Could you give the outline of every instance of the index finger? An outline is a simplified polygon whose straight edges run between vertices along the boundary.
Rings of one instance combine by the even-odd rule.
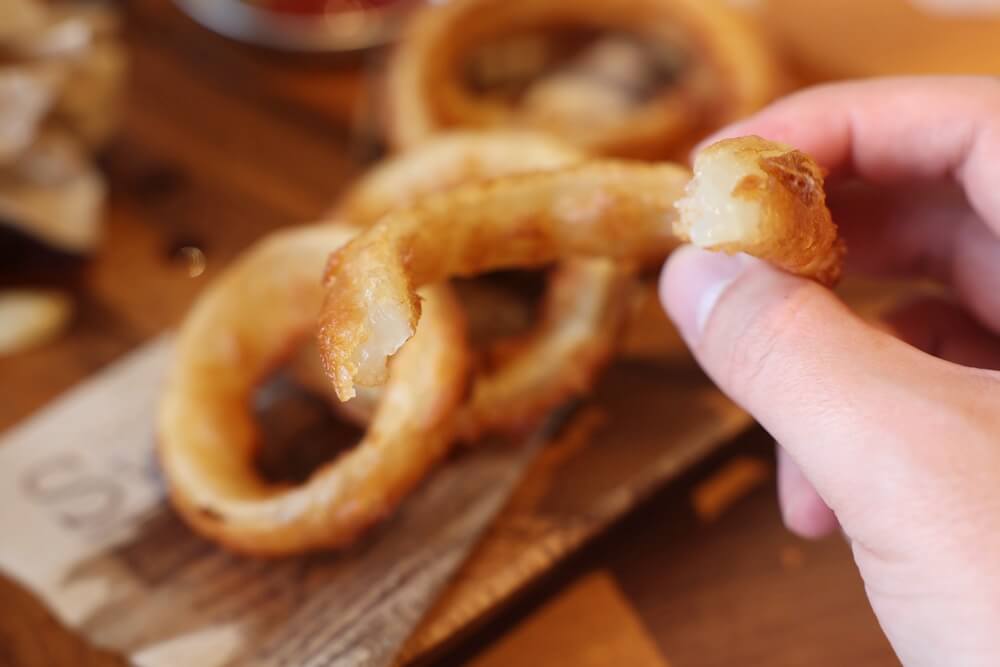
[[[783,99],[755,115],[721,131],[710,140],[753,134],[792,145],[812,155],[819,163],[835,174],[852,174],[872,183],[892,185],[952,178],[962,186],[975,212],[995,230],[1000,232],[1000,124],[1000,79],[988,77],[906,77],[831,84],[809,89]]]

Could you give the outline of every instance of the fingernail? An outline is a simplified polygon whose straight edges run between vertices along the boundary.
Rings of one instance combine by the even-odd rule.
[[[746,264],[742,256],[702,250],[693,246],[685,246],[675,251],[668,261],[661,276],[660,293],[664,307],[685,340],[690,346],[698,343],[717,303],[730,284],[745,270]]]

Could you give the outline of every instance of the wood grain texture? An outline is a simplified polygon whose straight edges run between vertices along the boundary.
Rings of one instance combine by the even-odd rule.
[[[535,581],[653,493],[659,487],[748,427],[748,417],[716,392],[686,359],[675,365],[620,362],[603,377],[592,399],[583,404],[559,435],[547,445],[528,472],[509,503],[438,603],[434,606],[403,651],[401,662],[424,661],[441,653],[470,629],[480,625],[527,585]]]
[[[168,508],[153,451],[155,411],[159,390],[172,356],[169,336],[148,344],[80,386],[10,434],[0,445],[0,528],[19,540],[0,544],[0,565],[35,589],[86,638],[149,667],[171,667],[182,659],[209,666],[314,664],[377,667],[388,664],[523,476],[521,485],[500,520],[417,638],[408,660],[423,658],[479,623],[525,585],[546,572],[667,481],[747,427],[749,418],[724,398],[688,363],[674,367],[624,362],[611,369],[595,395],[553,436],[544,430],[516,443],[483,443],[449,459],[380,526],[347,551],[271,561],[236,557],[199,538]],[[338,444],[328,403],[287,381],[272,382],[258,406],[265,422],[279,421],[285,436],[273,445],[304,455],[306,448],[333,450]],[[48,551],[53,555],[38,561],[31,556]]]
[[[559,568],[550,572],[537,585],[522,592],[505,611],[449,651],[440,664],[463,664],[489,652],[552,600],[566,596],[576,581],[594,571],[608,570],[656,643],[660,654],[672,667],[742,665],[785,667],[857,665],[861,667],[889,667],[898,665],[867,604],[848,546],[836,536],[819,542],[805,542],[790,535],[781,523],[773,486],[763,485],[729,505],[723,514],[705,522],[693,508],[698,489],[715,480],[731,460],[753,459],[773,467],[773,443],[762,430],[756,429],[666,487]],[[588,639],[581,636],[567,651],[584,649]],[[519,659],[531,665],[532,653],[526,652]]]
[[[543,431],[514,447],[478,447],[443,464],[381,525],[347,550],[274,560],[239,557],[222,550],[193,533],[168,506],[155,458],[153,422],[161,383],[173,355],[169,336],[146,345],[74,390],[0,441],[0,529],[18,539],[0,543],[0,567],[30,586],[83,636],[147,667],[173,667],[183,661],[207,667],[313,665],[380,667],[390,662],[444,583],[453,573],[501,507],[545,439]],[[343,445],[329,428],[334,420],[326,400],[298,389],[290,382],[271,383],[260,406],[264,418],[279,420],[286,436],[277,445],[296,454]]]
[[[518,663],[526,655],[533,656],[535,664],[551,667],[605,667],[609,665],[626,665],[630,667],[669,667],[635,610],[623,595],[610,572],[598,571],[586,575],[568,587],[564,593],[527,618],[506,637],[470,663],[471,667],[504,667]]]
[[[849,546],[837,536],[817,542],[803,541],[789,534],[782,525],[773,486],[764,485],[734,504],[723,514],[707,524],[697,517],[689,501],[701,479],[668,490],[612,535],[593,566],[608,567],[656,640],[662,654],[675,666],[721,667],[735,665],[758,665],[772,667],[827,666],[890,667],[899,665],[868,606],[863,585],[854,566]],[[768,459],[772,445],[766,434],[760,431],[740,446],[745,453]],[[714,470],[705,470],[699,477],[712,477]]]
[[[47,612],[43,606],[21,587],[5,578],[0,578],[0,653],[0,667],[31,667],[72,665],[76,667],[123,667],[126,663],[120,658],[108,652],[97,649],[62,625]]]

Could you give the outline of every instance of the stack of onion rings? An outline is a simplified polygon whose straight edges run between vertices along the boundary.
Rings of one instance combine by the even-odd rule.
[[[344,201],[340,211],[373,211],[354,214],[367,228],[332,222],[275,234],[251,249],[204,293],[182,326],[174,368],[159,413],[159,452],[176,508],[200,533],[232,549],[259,555],[278,555],[345,545],[396,507],[460,437],[535,417],[566,397],[586,389],[611,349],[629,292],[615,277],[623,273],[609,260],[566,261],[574,257],[604,257],[639,263],[668,253],[682,237],[714,250],[749,253],[828,285],[838,278],[845,250],[824,203],[822,171],[808,156],[782,145],[747,136],[709,146],[695,162],[696,177],[680,165],[580,159],[573,150],[547,152],[535,143],[538,171],[527,171],[503,157],[475,164],[458,159],[467,145],[454,138],[450,148],[437,147],[441,182],[462,182],[467,174],[493,176],[442,190],[405,174],[417,173],[405,160],[388,163]],[[313,332],[319,312],[319,349],[338,398],[352,398],[358,385],[384,385],[366,397],[377,402],[361,445],[315,471],[302,486],[266,482],[252,463],[260,445],[250,406],[255,388]],[[531,267],[562,260],[551,282],[541,325],[524,340],[511,346],[495,372],[478,374],[469,397],[468,379],[472,358],[461,307],[447,286],[426,287],[456,276],[477,274],[504,267]],[[391,182],[406,206],[373,206]],[[316,280],[327,260],[325,283]]]
[[[408,209],[394,211],[332,256],[326,274],[327,294],[320,320],[320,349],[337,394],[345,401],[355,394],[355,384],[372,385],[385,381],[387,361],[412,336],[422,309],[414,287],[504,267],[529,267],[575,255],[604,256],[635,261],[667,251],[676,243],[675,228],[681,235],[709,239],[705,246],[729,252],[747,252],[829,285],[839,276],[844,250],[822,196],[822,171],[806,154],[751,136],[710,146],[703,154],[714,164],[729,164],[727,170],[699,160],[700,173],[687,199],[677,206],[690,172],[676,165],[594,161],[550,171],[501,178],[424,197]],[[751,202],[731,228],[727,216],[708,216],[708,205],[722,211],[745,202]],[[715,237],[725,238],[723,245],[710,242]]]
[[[201,297],[183,324],[177,344],[176,359],[159,409],[159,454],[175,507],[202,534],[234,550],[259,555],[280,555],[345,545],[372,524],[385,517],[448,451],[454,439],[452,416],[463,399],[470,362],[461,309],[446,285],[420,291],[426,314],[410,346],[393,361],[390,375],[366,434],[361,443],[314,473],[305,484],[294,486],[266,483],[253,464],[260,442],[251,407],[254,389],[313,332],[323,293],[320,278],[328,253],[345,243],[357,231],[334,223],[274,233],[234,263]]]
[[[598,154],[628,157],[663,157],[676,154],[696,136],[755,110],[777,95],[781,78],[767,44],[755,29],[721,3],[696,0],[625,0],[621,2],[546,0],[513,3],[507,0],[453,0],[417,14],[398,47],[387,76],[388,107],[387,132],[394,148],[408,149],[444,129],[457,127],[490,128],[521,127],[549,131]],[[506,100],[477,88],[470,72],[482,50],[495,52],[490,70],[540,80]],[[560,33],[580,33],[585,47],[577,47],[568,61],[558,58]],[[650,85],[648,77],[664,79]]]
[[[475,441],[487,433],[515,433],[529,429],[559,404],[590,389],[599,372],[613,356],[616,338],[626,318],[634,271],[604,259],[573,258],[554,267],[540,309],[541,319],[529,333],[515,340],[501,341],[500,350],[494,348],[489,367],[479,366],[467,404],[458,417],[458,431],[463,440]],[[536,133],[514,131],[445,133],[410,151],[376,166],[349,191],[334,213],[334,218],[368,227],[393,210],[405,207],[421,196],[506,175],[555,169],[584,161],[585,154],[559,140]],[[375,400],[370,391],[346,404],[350,413],[362,419]]]

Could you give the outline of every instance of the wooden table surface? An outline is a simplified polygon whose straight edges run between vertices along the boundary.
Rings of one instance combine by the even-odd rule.
[[[0,252],[0,284],[49,284],[72,287],[79,307],[69,334],[41,349],[0,360],[0,430],[10,427],[83,378],[179,321],[194,296],[233,255],[271,228],[316,218],[373,154],[371,86],[365,74],[378,64],[378,55],[302,59],[234,45],[205,32],[180,15],[167,0],[135,0],[126,6],[133,71],[122,131],[103,159],[113,188],[106,238],[96,256],[87,261],[48,255],[20,239]],[[621,659],[637,665],[896,665],[868,607],[847,547],[838,538],[806,544],[782,529],[771,482],[759,486],[710,522],[692,512],[691,495],[735,455],[770,459],[768,438],[758,431],[674,484],[516,603],[512,609],[445,657],[447,663],[468,659],[483,665],[526,663],[544,655],[561,664],[607,664]],[[0,666],[117,665],[120,660],[91,648],[54,622],[25,591],[0,577]],[[793,50],[812,20],[803,6],[812,5],[818,15],[846,5],[871,6],[863,2],[771,0],[764,9],[776,11],[767,24],[797,37],[785,41]],[[983,54],[975,40],[984,22],[947,19],[953,38],[937,40],[939,51],[954,58],[953,69],[966,69],[968,59],[947,54],[951,42]],[[886,0],[879,20],[926,33],[928,25],[902,0]],[[866,74],[852,64],[837,72],[835,53],[820,61],[804,47],[798,65],[823,75]],[[192,277],[184,247],[199,247],[207,257],[207,271]],[[616,644],[626,653],[608,654]],[[608,637],[635,637],[617,643]]]

